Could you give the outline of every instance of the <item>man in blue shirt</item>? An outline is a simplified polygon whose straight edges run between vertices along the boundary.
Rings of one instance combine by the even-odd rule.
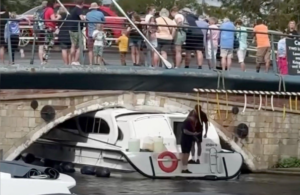
[[[220,54],[222,59],[221,60],[222,68],[224,72],[226,68],[229,70],[231,66],[232,62],[234,46],[235,31],[234,33],[235,28],[234,24],[227,18],[225,18],[223,23],[220,27],[221,31],[220,38],[220,44],[221,52]]]
[[[99,5],[96,3],[91,3],[89,10],[90,9],[86,16],[86,20],[89,22],[87,26],[88,30],[88,38],[87,45],[89,56],[89,60],[91,66],[93,63],[93,50],[94,40],[92,36],[93,32],[96,28],[96,24],[99,23],[104,23],[105,21],[105,17],[103,13],[99,10]]]

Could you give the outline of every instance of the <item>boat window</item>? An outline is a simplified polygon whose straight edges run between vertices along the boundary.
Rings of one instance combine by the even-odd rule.
[[[178,145],[182,144],[179,142],[181,142],[182,130],[183,122],[174,122],[173,124],[173,128],[174,134],[176,138],[177,145]]]
[[[57,126],[57,128],[66,129],[78,130],[77,127],[75,118],[70,118],[72,119],[69,119],[62,123]]]
[[[123,140],[124,136],[122,131],[118,126],[118,140],[121,141]]]
[[[110,130],[108,123],[103,119],[101,118],[95,118],[91,116],[84,116],[79,118],[79,123],[81,130],[85,133],[102,134],[109,134]]]

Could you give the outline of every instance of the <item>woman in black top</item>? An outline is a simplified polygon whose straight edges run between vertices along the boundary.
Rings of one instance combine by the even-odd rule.
[[[7,19],[9,19],[9,12],[7,11],[3,5],[1,5],[0,8],[0,62],[4,63],[4,56],[5,52],[6,44],[4,36],[5,32],[5,26],[7,22]]]
[[[127,30],[129,37],[129,45],[131,48],[131,55],[133,63],[134,66],[138,66],[140,63],[140,50],[143,39],[137,30],[133,26],[129,26],[127,29]],[[131,16],[131,19],[135,24],[140,31],[142,31],[141,19],[139,15],[137,13],[133,13]]]
[[[63,7],[59,7],[61,8],[58,11],[58,20],[60,20],[58,23],[58,30],[59,30],[58,34],[58,38],[62,52],[62,57],[65,65],[69,65],[71,63],[70,60],[69,52],[71,48],[71,40],[69,34],[70,26],[67,20],[68,15],[67,15],[66,11]]]
[[[297,37],[293,37],[299,35],[298,31],[297,30],[295,21],[290,21],[288,26],[288,30],[287,28],[285,32],[287,35],[290,35],[289,38],[294,38],[294,39]]]

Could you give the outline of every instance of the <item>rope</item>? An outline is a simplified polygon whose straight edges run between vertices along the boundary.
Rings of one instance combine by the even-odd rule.
[[[200,113],[200,92],[198,92],[197,95],[197,103],[198,111],[197,109],[199,121],[202,127],[202,123]]]
[[[194,88],[196,89],[192,89],[196,92],[200,91],[198,92],[215,93],[223,94],[227,93],[231,94],[244,95],[245,93],[249,95],[275,95],[284,96],[292,94],[290,95],[295,96],[300,96],[300,92],[293,92],[275,91],[256,91],[238,90],[230,90],[212,89],[200,89]]]
[[[219,96],[219,92],[216,93],[217,108],[218,118],[221,119],[220,109]],[[217,72],[218,76],[217,89],[221,88],[220,87],[220,80],[221,74],[218,70]]]
[[[296,96],[295,99],[295,110],[298,111],[298,96]]]

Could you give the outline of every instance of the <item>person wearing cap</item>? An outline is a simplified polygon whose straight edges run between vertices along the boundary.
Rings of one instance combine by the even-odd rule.
[[[93,63],[93,50],[94,44],[93,33],[96,29],[96,24],[105,22],[105,17],[103,13],[99,10],[99,5],[95,2],[93,3],[91,3],[89,10],[90,10],[86,15],[86,19],[88,22],[87,26],[88,30],[88,37],[87,46],[88,50],[89,60],[90,65],[94,64]]]

